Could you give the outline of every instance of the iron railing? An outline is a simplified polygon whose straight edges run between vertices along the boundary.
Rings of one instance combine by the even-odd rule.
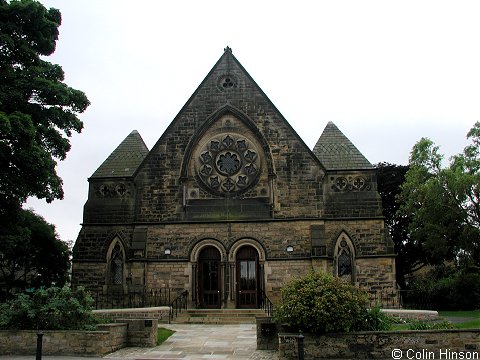
[[[176,293],[175,291],[168,288],[162,288],[148,291],[130,291],[126,293],[122,291],[116,292],[108,292],[104,293],[100,291],[91,294],[95,301],[95,308],[99,309],[133,308],[144,307],[169,306]]]
[[[382,308],[398,309],[402,308],[402,297],[400,291],[366,291],[367,294],[369,307],[379,306]]]
[[[184,290],[170,305],[170,309],[169,322],[170,324],[178,315],[180,313],[185,310],[186,312],[188,308],[188,290]]]
[[[369,306],[372,307],[377,305],[383,308],[400,309],[414,309],[429,310],[434,309],[438,310],[438,306],[432,295],[422,291],[414,290],[396,290],[394,291],[367,291]]]
[[[271,317],[272,315],[273,317],[274,310],[274,306],[273,304],[263,290],[262,292],[261,290],[261,297],[260,308],[266,312],[267,316]]]

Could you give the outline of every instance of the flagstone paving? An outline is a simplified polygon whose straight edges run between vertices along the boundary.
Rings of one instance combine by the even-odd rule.
[[[277,351],[256,351],[256,328],[254,324],[225,325],[203,325],[181,324],[164,325],[164,327],[174,330],[174,334],[161,345],[154,348],[147,349],[143,348],[128,348],[122,349],[105,357],[107,359],[121,359],[144,360],[161,359],[165,360],[172,359],[196,360],[205,359],[230,359],[271,360],[278,359]]]

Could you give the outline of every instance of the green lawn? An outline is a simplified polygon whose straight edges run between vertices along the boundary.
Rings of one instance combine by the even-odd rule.
[[[454,323],[455,328],[462,329],[476,329],[480,328],[480,309],[475,311],[439,311],[440,318],[447,320],[454,320],[451,318],[458,318]],[[393,324],[392,330],[409,330],[409,324],[407,323],[405,324]]]
[[[460,329],[480,329],[480,319],[477,320],[469,321],[461,323],[455,324],[456,327]]]
[[[175,331],[169,329],[163,328],[158,328],[157,335],[157,345],[159,345],[161,344],[172,335]]]
[[[439,315],[442,317],[458,317],[473,318],[480,319],[480,310],[477,310],[473,311],[439,311]]]
[[[460,318],[461,320],[457,323],[455,323],[455,326],[460,329],[465,329],[480,328],[480,309],[475,311],[439,311],[439,315],[444,318]]]

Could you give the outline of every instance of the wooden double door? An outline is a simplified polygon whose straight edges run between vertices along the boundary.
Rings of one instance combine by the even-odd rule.
[[[259,305],[260,294],[259,259],[257,250],[251,246],[243,246],[238,251],[236,255],[235,278],[236,304],[237,308],[257,308]],[[199,255],[198,270],[198,285],[199,305],[203,308],[220,308],[222,301],[224,277],[224,269],[221,264],[221,256],[219,250],[212,246],[203,248]]]
[[[258,253],[256,249],[251,246],[243,246],[238,251],[236,257],[236,304],[238,308],[257,308],[259,304],[260,289],[259,286],[259,268]]]

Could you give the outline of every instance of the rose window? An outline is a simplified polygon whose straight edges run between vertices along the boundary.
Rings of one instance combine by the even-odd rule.
[[[218,170],[223,173],[229,175],[235,174],[240,168],[241,162],[236,154],[229,151],[227,152],[218,156],[217,165]]]
[[[197,152],[197,161],[196,172],[198,177],[206,187],[216,193],[225,195],[232,194],[243,191],[247,189],[256,182],[260,173],[261,162],[254,142],[243,136],[235,134],[224,134],[211,137]]]

